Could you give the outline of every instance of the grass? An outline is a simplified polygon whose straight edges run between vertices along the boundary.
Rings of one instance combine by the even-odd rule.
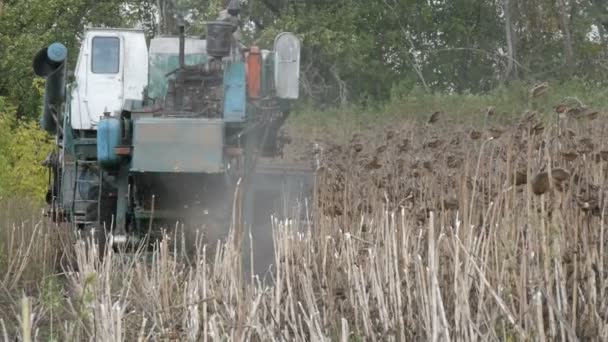
[[[533,97],[529,94],[536,84],[525,84],[517,82],[497,88],[486,94],[460,94],[428,93],[418,88],[401,90],[396,86],[390,100],[382,104],[353,105],[337,108],[318,109],[306,104],[300,104],[290,119],[293,129],[305,136],[322,137],[330,135],[343,141],[347,139],[355,132],[372,130],[380,126],[391,125],[398,121],[427,120],[431,114],[438,111],[444,112],[460,124],[473,127],[482,125],[485,121],[485,116],[489,107],[493,107],[496,112],[494,122],[507,124],[517,118],[527,110],[535,110],[548,119],[554,118],[555,113],[552,107],[561,103],[580,103],[585,106],[602,109],[608,109],[608,88],[603,85],[576,79],[563,83],[547,83],[549,90],[541,97]]]
[[[317,181],[317,201],[310,222],[278,220],[272,225],[277,263],[270,282],[246,278],[240,273],[238,241],[244,231],[235,230],[210,259],[207,246],[199,243],[195,257],[184,258],[174,243],[180,237],[170,236],[156,243],[152,251],[138,251],[126,256],[110,250],[101,259],[95,250],[85,248],[85,241],[72,241],[62,228],[47,224],[35,210],[11,200],[3,203],[0,245],[0,339],[21,340],[183,341],[266,340],[290,341],[529,340],[549,341],[608,340],[608,301],[605,218],[606,173],[608,169],[605,113],[593,120],[566,117],[547,122],[538,130],[541,113],[536,118],[507,125],[500,119],[490,119],[473,139],[469,127],[448,114],[433,125],[410,121],[350,138],[338,137],[339,142],[322,147],[323,166]],[[550,169],[548,184],[538,196],[534,191],[537,176]],[[567,179],[558,179],[557,169],[565,170]],[[525,182],[515,182],[517,173],[527,176]],[[500,134],[489,129],[501,127]]]

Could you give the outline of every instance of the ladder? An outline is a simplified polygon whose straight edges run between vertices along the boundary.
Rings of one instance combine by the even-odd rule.
[[[90,225],[99,223],[102,188],[102,173],[98,165],[97,161],[81,160],[76,160],[74,163],[75,168],[72,207],[72,222],[76,227],[83,228]],[[80,197],[82,187],[88,187],[88,189],[96,187],[98,188],[97,199],[83,198]],[[81,178],[81,173],[85,171],[87,167],[91,170],[97,170],[97,176],[95,180]],[[91,215],[89,209],[91,206],[95,207],[94,215]]]

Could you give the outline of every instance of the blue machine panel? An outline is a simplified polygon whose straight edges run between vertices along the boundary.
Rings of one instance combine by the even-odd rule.
[[[120,163],[120,157],[115,152],[115,148],[119,146],[121,141],[121,128],[120,119],[116,117],[107,117],[101,119],[98,125],[97,134],[97,157],[100,164],[106,168],[112,168],[118,166]]]
[[[225,96],[224,101],[224,120],[227,122],[239,122],[245,120],[246,108],[246,75],[244,62],[232,62],[227,65],[224,74],[224,92]]]

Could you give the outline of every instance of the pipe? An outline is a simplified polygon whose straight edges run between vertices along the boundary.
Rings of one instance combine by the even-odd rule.
[[[185,28],[183,24],[184,23],[180,23],[179,28],[179,64],[181,69],[185,69]]]
[[[44,109],[41,121],[41,125],[43,129],[52,134],[57,133],[57,127],[61,125],[63,120],[61,108],[65,100],[66,72],[65,66],[67,58],[67,49],[62,43],[54,43],[45,48],[40,50],[35,56],[33,60],[33,68],[36,75],[42,77],[46,78],[44,105]]]

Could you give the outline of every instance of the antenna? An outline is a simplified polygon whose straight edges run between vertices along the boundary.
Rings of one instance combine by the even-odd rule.
[[[178,16],[179,39],[179,64],[181,69],[185,69],[185,26],[183,18],[183,16]]]

